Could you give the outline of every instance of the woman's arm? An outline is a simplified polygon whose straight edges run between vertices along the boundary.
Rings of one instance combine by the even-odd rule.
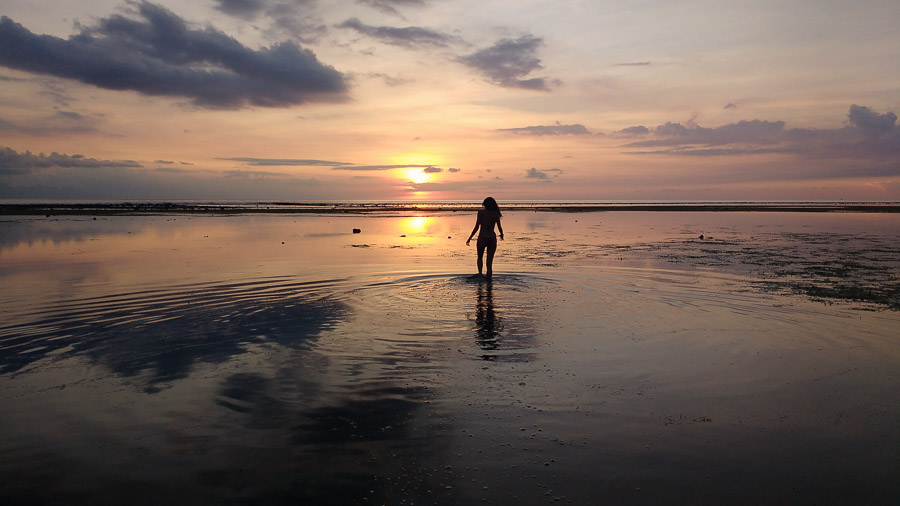
[[[499,236],[502,241],[504,239],[504,235],[500,219],[498,216],[497,221],[497,225],[499,232]]]
[[[470,245],[469,244],[472,238],[478,230],[481,223],[482,214],[481,211],[479,211],[476,219],[476,223],[469,237],[466,242],[466,245]]]

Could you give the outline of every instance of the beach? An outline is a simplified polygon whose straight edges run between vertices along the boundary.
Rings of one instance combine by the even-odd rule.
[[[887,504],[900,497],[900,394],[900,214],[883,210],[770,208],[558,209],[539,207],[505,210],[492,282],[475,276],[475,248],[464,244],[475,222],[472,208],[447,208],[271,209],[75,209],[62,207],[0,212],[0,502],[7,504],[813,504]]]

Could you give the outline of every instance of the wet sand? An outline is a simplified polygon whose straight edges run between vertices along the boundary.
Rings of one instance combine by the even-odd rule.
[[[900,344],[897,339],[900,218],[890,213],[626,212],[599,213],[507,212],[492,283],[473,277],[474,249],[463,246],[475,218],[463,213],[408,211],[391,215],[294,214],[276,215],[6,216],[0,219],[0,408],[0,502],[87,504],[229,503],[374,504],[631,504],[890,503],[899,496]]]

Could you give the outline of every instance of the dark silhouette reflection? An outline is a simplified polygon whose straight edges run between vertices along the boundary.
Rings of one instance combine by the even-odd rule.
[[[499,346],[501,333],[503,329],[502,320],[496,316],[494,307],[493,296],[493,284],[490,280],[482,283],[477,283],[476,293],[477,299],[475,317],[475,321],[476,343],[484,350],[496,350]],[[483,355],[484,360],[493,360],[497,357],[493,355]]]
[[[290,348],[304,347],[350,312],[346,305],[329,297],[302,293],[304,286],[280,279],[258,282],[239,282],[178,287],[171,290],[122,294],[92,299],[65,301],[55,306],[35,313],[40,317],[33,321],[7,326],[0,325],[0,337],[8,345],[0,351],[0,374],[14,373],[50,355],[63,359],[75,356],[85,356],[120,376],[140,380],[146,393],[157,393],[168,384],[188,377],[198,363],[218,364],[244,353],[253,344],[275,344]]]

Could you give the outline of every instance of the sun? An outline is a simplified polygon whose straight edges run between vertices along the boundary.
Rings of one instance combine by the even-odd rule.
[[[403,177],[416,184],[420,184],[428,182],[432,180],[432,174],[425,172],[424,168],[415,167],[403,169]]]
[[[443,161],[440,157],[434,155],[419,153],[411,153],[392,157],[391,162],[396,165],[408,166],[400,170],[401,177],[413,183],[418,184],[426,183],[431,181],[435,178],[433,173],[426,172],[426,168],[431,167],[440,167]]]

